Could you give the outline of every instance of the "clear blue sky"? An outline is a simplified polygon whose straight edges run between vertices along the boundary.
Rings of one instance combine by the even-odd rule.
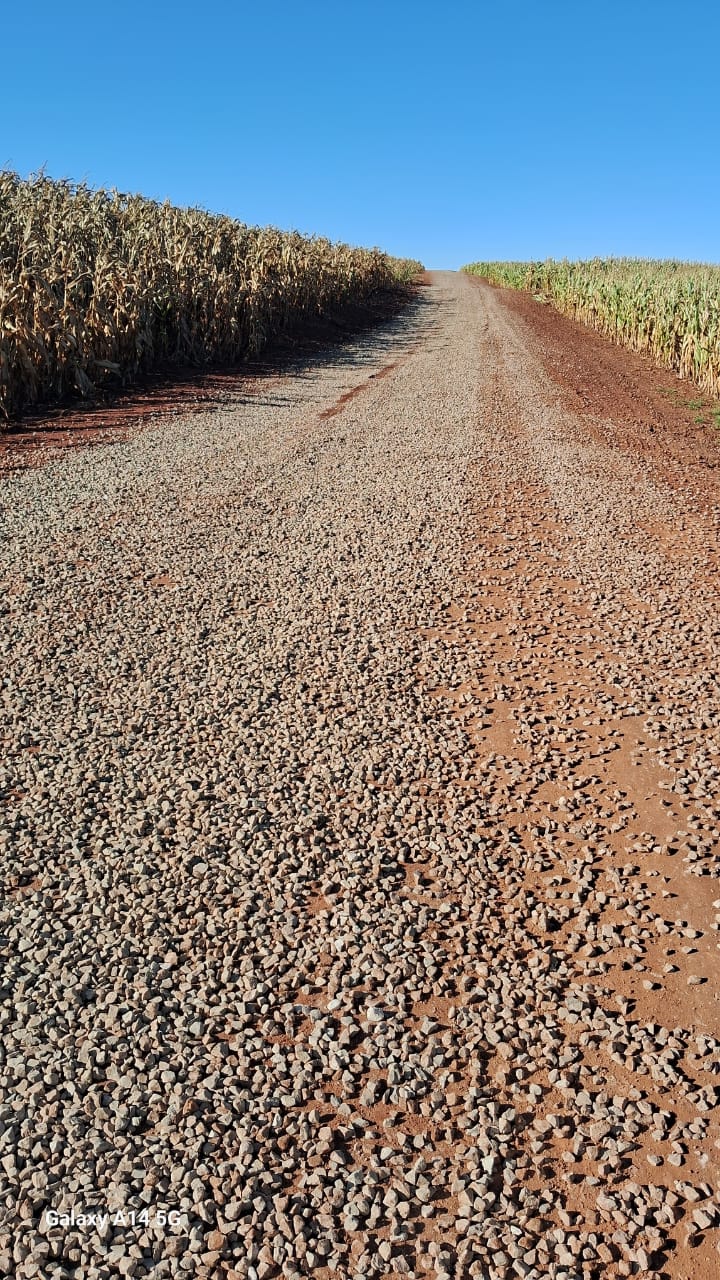
[[[720,9],[715,0],[515,0],[508,3],[408,0],[270,0],[264,5],[236,0],[118,0],[111,4],[86,0],[7,0],[3,6],[0,90],[0,165],[26,175],[44,165],[48,173],[229,213],[245,221],[298,229],[422,258],[430,267],[456,267],[472,259],[625,254],[720,260]]]

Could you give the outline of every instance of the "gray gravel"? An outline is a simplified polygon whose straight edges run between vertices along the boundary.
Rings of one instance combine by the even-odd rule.
[[[700,1262],[714,1255],[720,1208],[715,1186],[720,1030],[706,1021],[717,958],[718,736],[720,724],[717,600],[710,588],[688,600],[684,575],[642,531],[642,516],[674,524],[693,506],[610,450],[583,441],[491,292],[443,274],[402,318],[353,346],[270,380],[244,406],[156,423],[125,443],[74,452],[2,483],[2,876],[3,880],[0,1093],[0,1272],[24,1277],[419,1276],[541,1279],[668,1273],[687,1244]],[[109,1214],[106,1222],[49,1225],[48,1210]],[[630,725],[638,760],[624,759]],[[321,416],[363,383],[334,416]]]

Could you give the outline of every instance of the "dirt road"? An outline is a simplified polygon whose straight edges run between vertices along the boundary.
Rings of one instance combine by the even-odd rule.
[[[717,452],[678,429],[678,410],[652,389],[673,381],[590,337],[563,344],[549,320],[466,277],[439,273],[408,313],[372,336],[268,381],[244,400],[151,427],[107,447],[76,450],[2,482],[2,692],[3,1050],[0,1091],[0,1270],[22,1277],[425,1276],[574,1280],[634,1275],[709,1280],[720,1267],[718,1182],[720,725]],[[642,434],[633,416],[634,385],[649,424]]]

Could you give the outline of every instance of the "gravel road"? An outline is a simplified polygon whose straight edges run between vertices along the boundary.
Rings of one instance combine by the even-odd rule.
[[[680,485],[573,411],[545,371],[536,338],[496,292],[463,276],[439,273],[400,319],[346,347],[268,379],[244,402],[150,426],[115,445],[75,450],[1,482],[2,735],[0,853],[3,871],[0,1092],[0,1273],[20,1277],[407,1277],[584,1280],[634,1275],[709,1280],[718,1272],[718,1048],[720,625],[712,563],[720,522],[690,458]]]

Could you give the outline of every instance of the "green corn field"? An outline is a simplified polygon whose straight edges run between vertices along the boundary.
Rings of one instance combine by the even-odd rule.
[[[591,326],[621,344],[649,354],[666,367],[691,380],[711,395],[720,396],[720,266],[641,259],[594,259],[589,261],[501,262],[476,262],[462,269],[509,288],[527,290],[549,300],[558,310]]]
[[[310,317],[357,302],[414,276],[422,264],[297,233],[250,227],[228,217],[52,179],[42,174],[24,180],[10,172],[0,172],[0,416],[7,419],[34,405],[76,392],[84,395],[107,380],[124,381],[162,366],[231,362],[260,351],[269,340]]]

